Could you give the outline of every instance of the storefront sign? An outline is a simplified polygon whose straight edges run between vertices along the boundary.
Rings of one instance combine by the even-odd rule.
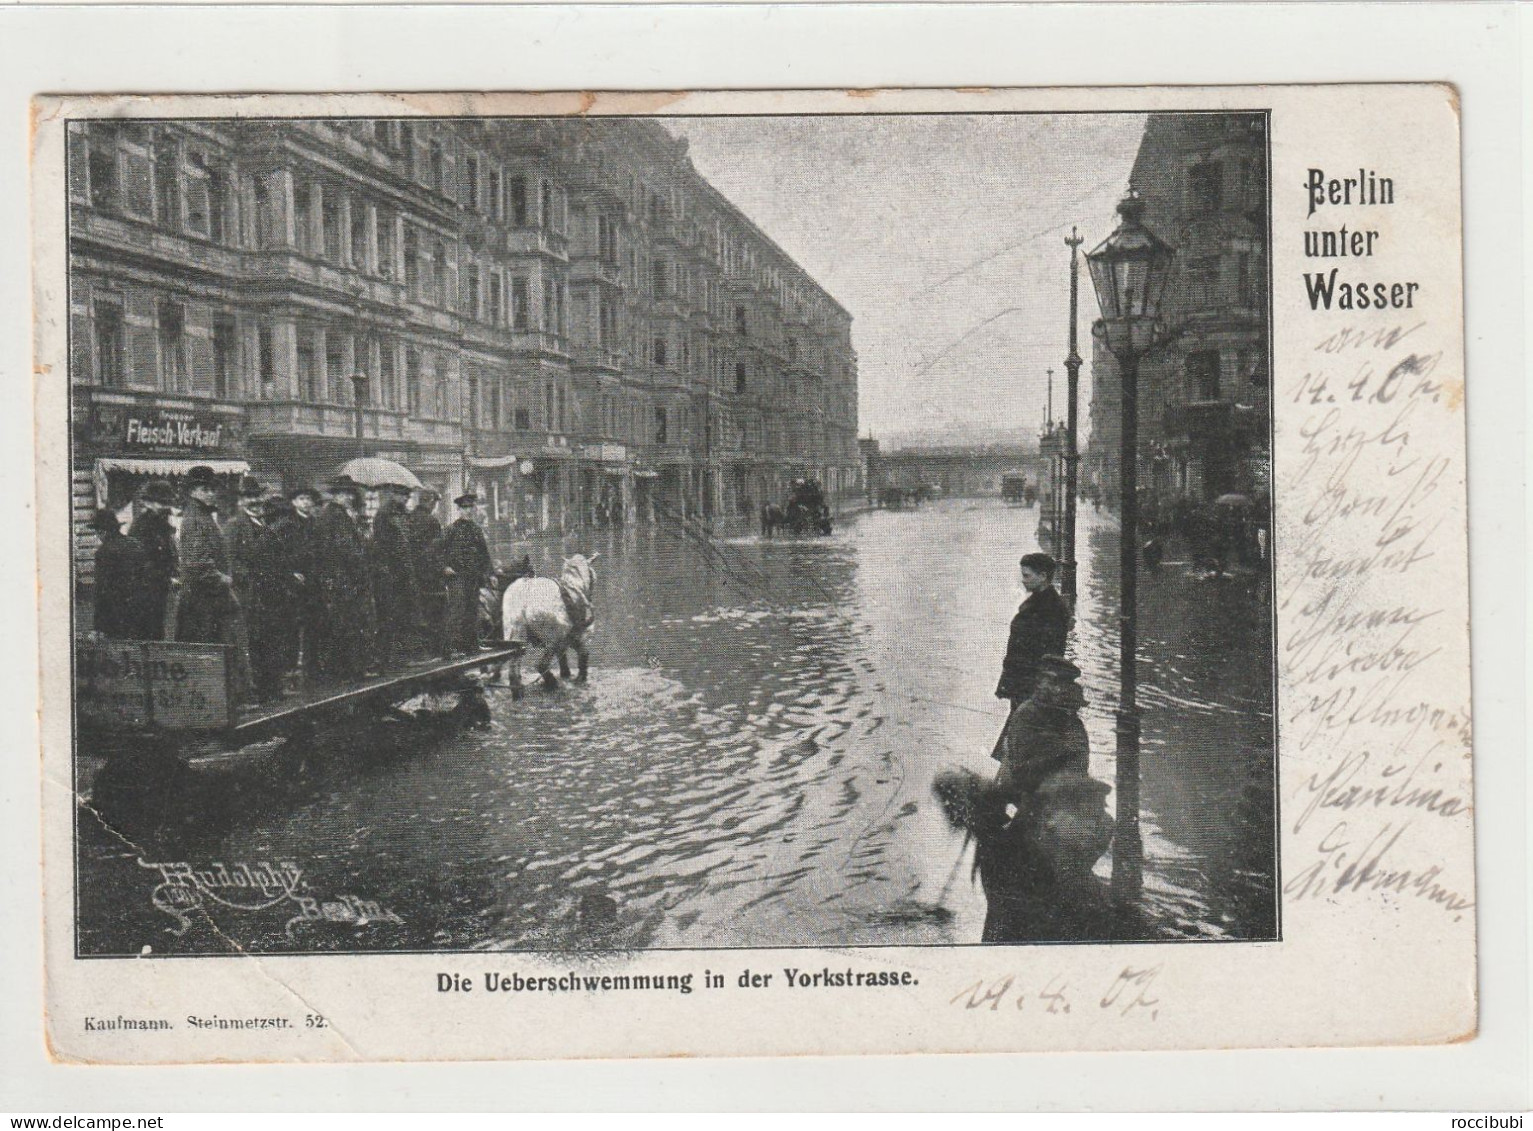
[[[191,458],[217,456],[237,448],[241,439],[239,423],[227,417],[181,410],[161,409],[145,406],[96,405],[92,412],[92,441],[97,451],[126,454],[174,453]]]
[[[76,651],[77,704],[80,720],[111,729],[213,730],[228,727],[233,722],[227,646],[161,642],[84,640]]]

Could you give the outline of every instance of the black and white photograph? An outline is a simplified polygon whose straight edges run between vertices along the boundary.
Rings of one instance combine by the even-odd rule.
[[[575,953],[680,949],[1271,941],[1279,938],[1267,113],[1246,111],[558,118],[99,118],[67,125],[70,497],[73,536],[75,953],[80,957],[491,951]]]

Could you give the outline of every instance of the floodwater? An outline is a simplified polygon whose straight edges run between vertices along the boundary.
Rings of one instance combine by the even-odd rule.
[[[946,826],[929,790],[935,772],[956,765],[988,774],[1005,707],[992,694],[1019,590],[1015,560],[1036,546],[1037,512],[986,500],[946,500],[912,511],[862,513],[825,538],[707,542],[669,530],[633,530],[573,539],[565,549],[600,553],[590,683],[546,693],[531,683],[524,701],[492,689],[489,728],[428,736],[406,722],[335,738],[304,755],[272,747],[200,761],[154,790],[155,802],[114,803],[100,782],[79,811],[79,951],[90,954],[407,949],[548,949],[977,943],[985,909],[962,838]],[[1253,576],[1201,579],[1178,561],[1141,577],[1140,671],[1145,872],[1144,938],[1267,939],[1275,935],[1270,618],[1266,585]],[[1071,654],[1084,672],[1093,774],[1111,784],[1117,683],[1116,528],[1082,506],[1080,605]],[[553,572],[553,553],[532,551],[540,572]]]

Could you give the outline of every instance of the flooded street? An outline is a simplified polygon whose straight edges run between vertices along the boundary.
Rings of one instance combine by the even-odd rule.
[[[572,540],[568,549],[600,553],[590,683],[513,701],[508,691],[491,691],[492,725],[425,741],[403,724],[332,745],[303,761],[268,749],[195,767],[176,815],[80,811],[80,951],[89,954],[310,950],[534,949],[970,943],[978,941],[985,908],[960,837],[946,826],[930,793],[933,774],[952,765],[993,773],[989,752],[1005,718],[993,694],[1010,618],[1021,598],[1015,560],[1036,546],[1037,511],[960,498],[909,511],[863,513],[823,539],[704,542],[649,528]],[[1266,597],[1251,578],[1197,579],[1174,561],[1141,579],[1140,688],[1148,936],[1246,939],[1273,935],[1271,685]],[[1082,507],[1080,601],[1071,654],[1084,671],[1093,776],[1112,782],[1116,679],[1116,529],[1109,518]],[[217,872],[208,913],[167,910],[166,868],[183,865]],[[312,905],[349,898],[368,913],[344,922],[309,913],[275,876],[289,863]],[[533,553],[540,574],[554,571],[554,555]]]

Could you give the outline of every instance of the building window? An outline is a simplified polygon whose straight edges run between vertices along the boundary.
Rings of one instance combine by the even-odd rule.
[[[309,185],[294,182],[293,191],[293,217],[296,247],[299,252],[312,255],[314,248],[312,225],[312,192]]]
[[[376,267],[377,274],[387,279],[393,279],[396,273],[395,226],[395,219],[392,213],[384,209],[377,209],[375,222],[377,231],[377,251],[378,261]]]
[[[306,403],[317,404],[321,402],[321,393],[316,345],[313,332],[305,329],[298,332],[296,357],[299,398]]]
[[[125,143],[121,152],[121,165],[124,191],[122,198],[125,211],[135,216],[150,220],[155,215],[154,164],[147,147]]]
[[[335,192],[323,192],[321,202],[322,248],[321,255],[332,262],[340,263],[342,259],[340,202]]]
[[[177,231],[181,228],[181,201],[179,187],[178,149],[173,141],[166,139],[155,145],[153,160],[156,209],[156,218],[161,225]]]
[[[404,257],[405,281],[409,297],[415,301],[421,301],[420,284],[420,253],[418,237],[414,227],[406,225],[404,236]]]
[[[669,275],[666,262],[658,258],[651,261],[651,286],[652,294],[657,298],[669,295],[671,292]]]
[[[504,292],[502,278],[499,273],[492,273],[489,277],[488,321],[493,325],[498,326],[502,324],[504,311]]]
[[[118,176],[116,135],[111,132],[92,133],[90,140],[89,164],[90,200],[93,208],[103,212],[116,210],[118,203]]]
[[[125,335],[122,307],[116,303],[96,302],[94,306],[94,330],[97,373],[96,378],[98,384],[105,387],[122,387],[125,383]]]
[[[512,327],[516,332],[525,332],[529,330],[530,318],[530,291],[529,282],[526,278],[516,277],[511,280]]]
[[[514,411],[514,422],[516,430],[521,431],[529,431],[531,426],[529,410],[525,407],[516,407]]]
[[[478,266],[474,265],[467,268],[464,274],[464,282],[462,298],[462,309],[461,313],[476,320],[483,320],[483,313],[480,294],[480,272]]]
[[[1196,401],[1216,401],[1220,399],[1220,356],[1218,351],[1202,351],[1188,354],[1185,361],[1185,377],[1187,388]]]
[[[184,392],[188,389],[184,312],[180,305],[173,303],[161,303],[158,313],[158,336],[161,389],[173,392]]]
[[[1253,270],[1253,256],[1248,252],[1240,252],[1237,257],[1237,285],[1240,305],[1253,306],[1259,302],[1257,273]]]
[[[503,170],[497,166],[492,169],[490,186],[491,204],[491,212],[494,219],[498,221],[504,220],[504,194],[505,190]]]
[[[220,398],[228,398],[234,395],[237,388],[238,358],[236,325],[233,319],[225,317],[215,321],[212,334],[214,395]]]
[[[523,175],[517,174],[510,179],[510,213],[512,225],[516,227],[528,227],[528,189],[527,178]]]
[[[406,348],[406,406],[411,415],[419,415],[421,408],[421,361],[419,352],[413,348]]]
[[[1194,212],[1216,212],[1222,209],[1222,165],[1216,161],[1207,161],[1192,166],[1188,173],[1188,187],[1189,209]]]
[[[351,266],[360,272],[369,269],[368,256],[368,238],[367,209],[359,202],[353,202],[350,217],[349,248]]]
[[[467,374],[467,397],[469,412],[469,427],[476,429],[480,428],[480,386],[478,370],[470,368]]]
[[[667,346],[666,339],[661,336],[655,336],[652,342],[652,356],[653,362],[656,366],[663,367],[667,365]]]
[[[346,390],[351,384],[349,380],[350,374],[346,372],[342,338],[340,334],[328,334],[326,338],[325,355],[325,384],[320,397],[327,403],[348,403],[352,398],[346,395]]]
[[[261,396],[265,399],[272,399],[275,392],[275,363],[273,339],[271,329],[262,325],[257,333],[258,371]]]
[[[735,391],[738,393],[744,393],[747,388],[747,367],[744,361],[736,362],[735,369]]]
[[[544,410],[544,425],[545,431],[552,432],[556,431],[555,410],[555,393],[553,384],[551,382],[545,385]]]
[[[209,170],[207,181],[208,205],[208,236],[213,242],[232,244],[237,243],[232,204],[233,196],[228,175],[219,169]]]
[[[744,336],[748,334],[748,323],[746,307],[743,305],[736,305],[734,309],[734,319],[736,332],[740,335]]]
[[[380,395],[379,400],[383,407],[392,410],[398,409],[399,401],[394,342],[384,338],[379,344],[379,362],[378,366]]]
[[[476,212],[481,210],[481,158],[476,154],[471,154],[466,157],[467,171],[466,199],[465,203],[468,208]]]
[[[654,411],[655,415],[655,424],[654,443],[662,445],[668,443],[667,414],[666,409],[662,406],[657,406]]]
[[[199,155],[194,154],[189,157],[190,168],[186,176],[186,228],[188,232],[206,238],[210,236],[210,197],[207,172]]]
[[[438,358],[436,372],[436,394],[437,418],[445,420],[450,419],[452,415],[451,393],[449,377],[447,366]]]
[[[563,433],[568,431],[568,402],[567,389],[561,384],[556,390],[557,396],[559,431]]]
[[[447,279],[447,251],[443,243],[437,242],[433,257],[433,292],[432,301],[437,305],[446,309],[450,301]]]
[[[1204,308],[1222,305],[1223,301],[1220,291],[1220,276],[1221,262],[1218,256],[1207,256],[1188,260],[1187,266],[1187,302],[1195,308]]]
[[[438,140],[433,139],[429,144],[429,186],[445,194],[447,190],[447,183],[444,150]]]
[[[548,181],[541,181],[540,189],[539,226],[546,230],[551,229],[553,220],[552,189]]]

